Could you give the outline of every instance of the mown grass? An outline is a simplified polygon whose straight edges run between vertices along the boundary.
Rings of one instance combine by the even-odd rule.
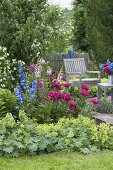
[[[27,157],[29,156],[17,158],[9,158],[11,159],[1,157],[0,160],[0,170],[113,170],[113,152],[109,151],[102,151],[104,152],[92,153],[94,154],[85,155],[75,152],[71,153],[65,152],[59,152],[55,153],[47,154],[37,156]]]

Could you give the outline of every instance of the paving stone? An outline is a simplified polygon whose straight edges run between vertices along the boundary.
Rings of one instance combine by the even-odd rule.
[[[95,123],[99,124],[103,122],[113,126],[113,115],[111,114],[99,113],[97,114],[92,116],[92,118],[97,122]]]

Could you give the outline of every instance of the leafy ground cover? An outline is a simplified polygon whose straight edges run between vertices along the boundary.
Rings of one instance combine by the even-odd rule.
[[[1,157],[0,160],[0,170],[112,170],[113,166],[113,152],[108,151],[104,151],[102,152],[101,152],[85,155],[75,152],[71,153],[65,152],[59,152],[45,155],[41,155],[33,157],[24,157],[9,159]]]

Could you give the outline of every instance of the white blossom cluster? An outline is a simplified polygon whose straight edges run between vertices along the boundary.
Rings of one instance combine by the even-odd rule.
[[[10,86],[13,86],[15,81],[15,77],[14,77],[17,70],[17,64],[18,64],[16,60],[16,59],[9,60],[8,56],[10,55],[7,53],[7,51],[6,47],[1,47],[0,45],[0,87],[5,88],[11,89],[12,87]],[[20,60],[19,62],[21,62]]]

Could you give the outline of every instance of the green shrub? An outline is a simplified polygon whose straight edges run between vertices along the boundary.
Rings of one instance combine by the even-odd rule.
[[[33,155],[37,154],[41,152],[50,152],[62,150],[69,151],[79,151],[85,153],[89,153],[92,151],[96,151],[99,149],[113,149],[113,128],[108,125],[104,124],[96,125],[94,121],[89,119],[82,116],[80,116],[76,119],[63,118],[59,120],[59,122],[55,124],[48,124],[50,125],[45,124],[39,125],[31,120],[28,119],[28,118],[23,111],[20,111],[20,120],[16,122],[13,118],[11,114],[7,114],[0,122],[0,154],[7,157],[17,157],[21,155],[28,154]]]
[[[17,104],[17,102],[16,98],[13,93],[12,94],[10,90],[0,88],[0,118],[4,117],[6,114],[6,113],[11,112],[12,114],[15,113],[15,109]]]

